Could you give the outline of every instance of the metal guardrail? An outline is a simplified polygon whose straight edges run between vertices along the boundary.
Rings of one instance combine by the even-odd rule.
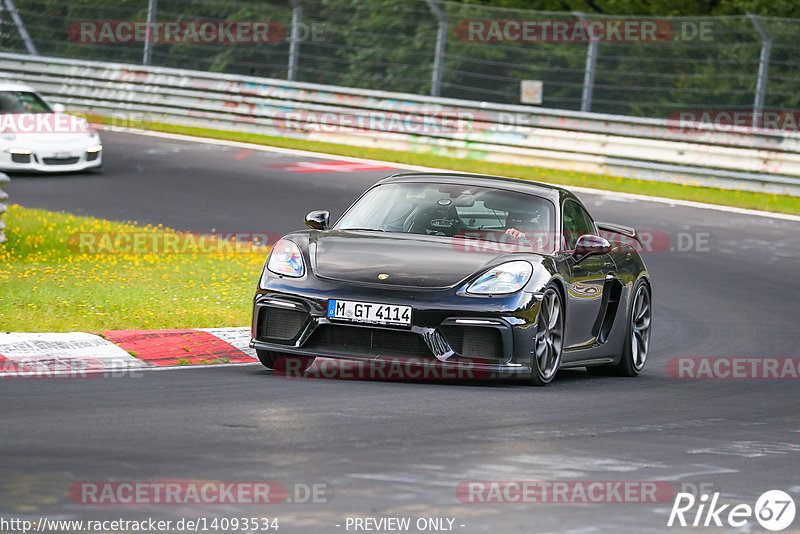
[[[6,223],[2,219],[2,214],[6,212],[7,208],[5,201],[8,199],[8,195],[3,189],[4,185],[10,181],[9,177],[5,173],[0,172],[0,244],[6,241],[6,237],[3,231],[6,227]]]
[[[27,83],[72,111],[99,113],[111,130],[150,121],[378,148],[383,148],[502,163],[580,171],[641,179],[749,190],[800,196],[800,133],[754,132],[744,127],[729,130],[681,130],[667,120],[568,111],[432,97],[167,68],[0,54],[0,75]],[[335,124],[359,124],[358,128],[331,128],[325,117],[336,117]],[[407,121],[401,129],[392,128],[388,119],[399,116]],[[462,122],[466,127],[438,128],[445,119]],[[423,126],[424,121],[433,118],[434,128]]]
[[[382,90],[511,104],[521,103],[520,79],[540,84],[536,96],[544,107],[661,118],[678,109],[750,110],[757,113],[763,109],[796,109],[795,89],[800,83],[800,40],[800,19],[769,17],[766,13],[795,13],[789,9],[764,6],[763,15],[671,16],[654,15],[639,17],[598,13],[591,2],[569,2],[575,9],[585,4],[587,13],[540,11],[447,0],[347,0],[233,0],[205,2],[194,0],[143,0],[127,2],[88,0],[15,0],[18,17],[0,16],[3,52],[89,60],[117,62],[229,73]],[[203,22],[230,24],[270,21],[270,39],[227,38],[201,39]],[[163,37],[164,24],[179,21],[182,29],[168,39]],[[153,31],[125,33],[124,21]],[[654,23],[659,28],[653,41],[643,30]],[[589,28],[600,31],[600,39],[590,40]],[[569,29],[568,36],[551,31],[556,26]],[[602,11],[621,11],[617,4]],[[615,33],[621,26],[632,30]],[[531,2],[499,2],[519,5]]]

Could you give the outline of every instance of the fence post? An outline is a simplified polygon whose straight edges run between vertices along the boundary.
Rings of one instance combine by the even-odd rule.
[[[153,21],[154,23],[157,7],[157,0],[148,0],[147,18],[147,22],[143,55],[143,65],[151,65],[151,60],[153,44]]]
[[[589,44],[587,51],[581,102],[581,112],[587,112],[591,111],[593,92],[593,87],[598,49],[598,42],[593,40]],[[580,22],[586,21],[585,13],[580,12],[573,12],[573,15],[577,17]]]
[[[5,4],[3,1],[0,1],[0,48],[6,48],[5,29],[4,16]]]
[[[289,52],[287,81],[295,81],[298,62],[299,48],[300,41],[299,36],[300,26],[302,18],[302,7],[299,0],[291,0],[292,10],[292,17]]]
[[[18,12],[12,0],[5,0],[6,7],[25,45],[27,50],[30,55],[38,56],[39,54],[31,38],[26,29],[21,17]]]
[[[7,209],[5,202],[8,198],[8,194],[3,190],[4,185],[10,181],[9,177],[5,173],[0,172],[0,243],[3,243],[6,239],[5,235],[3,231],[5,229],[6,225],[2,219],[2,215]]]
[[[430,10],[437,19],[438,23],[437,28],[437,35],[431,85],[431,96],[440,96],[443,67],[445,52],[448,24],[446,16],[438,4],[436,0],[425,0]]]
[[[762,117],[768,77],[768,72],[772,41],[770,36],[759,17],[753,14],[747,14],[760,36],[761,42],[761,48],[759,62],[757,83],[754,100],[752,126],[755,128],[759,127],[759,119]]]

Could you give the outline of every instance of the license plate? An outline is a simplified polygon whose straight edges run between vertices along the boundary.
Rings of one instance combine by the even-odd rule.
[[[411,324],[412,307],[408,306],[401,306],[371,303],[358,302],[341,300],[329,300],[328,305],[327,316],[332,319],[337,319],[363,323],[375,324],[398,325],[407,326]]]

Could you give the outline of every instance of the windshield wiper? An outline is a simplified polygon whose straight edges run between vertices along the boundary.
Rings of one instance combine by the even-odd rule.
[[[352,231],[368,231],[385,232],[386,230],[379,228],[344,228],[341,230]]]

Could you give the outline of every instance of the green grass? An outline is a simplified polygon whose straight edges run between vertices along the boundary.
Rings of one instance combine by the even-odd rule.
[[[149,249],[141,248],[139,253],[109,253],[109,247],[102,253],[85,253],[90,247],[78,248],[80,235],[102,236],[106,233],[146,233],[150,235],[188,237],[165,228],[121,223],[21,207],[13,204],[3,216],[8,224],[6,242],[0,245],[0,331],[95,331],[134,328],[141,329],[242,326],[250,324],[251,300],[266,253],[263,249],[253,252],[243,246],[239,252],[223,254],[198,253],[199,248],[183,247],[177,250],[189,253],[164,253],[161,248]]]
[[[130,127],[209,138],[244,142],[271,146],[363,158],[474,173],[506,176],[541,181],[568,186],[577,186],[694,201],[790,214],[800,214],[800,197],[721,189],[707,187],[648,181],[587,173],[484,162],[472,159],[460,159],[426,153],[417,153],[360,147],[255,134],[148,122],[144,123],[129,123]]]

